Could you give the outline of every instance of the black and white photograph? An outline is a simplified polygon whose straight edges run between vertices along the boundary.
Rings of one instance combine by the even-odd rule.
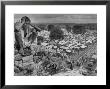
[[[14,76],[97,76],[97,14],[14,14],[14,38],[13,42],[14,48]]]

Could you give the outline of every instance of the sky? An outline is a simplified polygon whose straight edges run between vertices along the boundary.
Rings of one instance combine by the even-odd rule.
[[[23,16],[26,16],[30,18],[32,23],[97,23],[97,15],[95,14],[15,14],[14,16],[14,20],[15,22],[20,20]]]

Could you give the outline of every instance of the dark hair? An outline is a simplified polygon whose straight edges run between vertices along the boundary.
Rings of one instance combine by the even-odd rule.
[[[30,23],[31,21],[29,17],[25,16],[21,18],[21,22],[25,21],[25,23],[28,22]]]

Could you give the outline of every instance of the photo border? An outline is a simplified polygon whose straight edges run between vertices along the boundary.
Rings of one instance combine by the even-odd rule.
[[[109,85],[110,84],[109,77],[108,77],[110,74],[110,72],[108,71],[109,59],[108,61],[110,54],[109,56],[110,52],[110,47],[109,49],[110,42],[109,37],[110,29],[109,31],[110,27],[110,24],[109,26],[110,20],[110,1],[105,1],[99,0],[101,1],[2,1],[1,4],[1,61],[0,59],[1,65],[1,88],[9,88],[7,89],[11,88],[9,89],[14,88],[18,88],[18,89],[22,87],[23,88],[29,89],[32,88],[45,88],[50,89],[48,88],[53,88],[56,86],[50,85],[52,86],[48,85],[44,85],[46,86],[42,85],[42,86],[36,85],[32,86],[34,85],[16,85],[18,86],[12,85],[5,85],[5,6],[8,5],[106,5],[106,16],[107,14],[106,19],[106,75],[107,73],[106,80],[106,85]],[[81,84],[80,88],[82,86]],[[74,86],[76,86],[75,84]],[[77,86],[79,86],[78,84]]]

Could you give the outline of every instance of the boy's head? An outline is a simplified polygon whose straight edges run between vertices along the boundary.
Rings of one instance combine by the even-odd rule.
[[[25,16],[21,18],[21,23],[31,24],[29,23],[31,23],[31,19],[30,21],[29,17]]]

